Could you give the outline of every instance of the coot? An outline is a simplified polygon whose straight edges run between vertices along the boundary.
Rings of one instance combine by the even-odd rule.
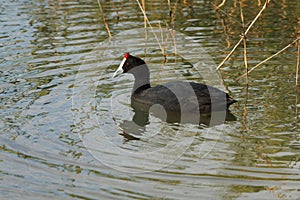
[[[131,99],[139,104],[151,107],[153,105],[158,105],[168,112],[179,112],[192,113],[220,111],[226,111],[230,105],[236,102],[226,93],[214,87],[199,83],[183,81],[175,81],[166,83],[162,85],[158,85],[154,87],[151,87],[149,70],[145,62],[139,58],[126,53],[118,68],[112,76],[115,77],[123,73],[128,73],[133,74],[135,80],[132,92]]]

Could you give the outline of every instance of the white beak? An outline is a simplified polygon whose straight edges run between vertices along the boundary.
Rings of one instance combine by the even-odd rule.
[[[127,59],[124,57],[124,58],[120,64],[118,68],[114,73],[112,77],[114,78],[115,77],[123,73],[124,69],[123,71],[123,66]]]

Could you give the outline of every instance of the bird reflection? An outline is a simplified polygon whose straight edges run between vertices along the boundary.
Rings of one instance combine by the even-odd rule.
[[[148,106],[132,100],[131,102],[131,106],[133,109],[134,115],[132,120],[124,120],[120,125],[120,127],[123,131],[119,134],[123,136],[125,141],[135,140],[139,140],[140,138],[146,130],[146,126],[150,124],[149,117],[150,114],[155,117],[160,119],[161,121],[166,122],[172,124],[186,124],[184,123],[198,124],[200,128],[206,128],[211,127],[225,123],[225,121],[236,121],[236,117],[227,109],[226,111],[218,111],[213,113],[211,112],[203,112],[199,115],[201,116],[190,113],[186,113],[183,115],[179,112],[174,112],[166,111],[162,106],[158,105]]]

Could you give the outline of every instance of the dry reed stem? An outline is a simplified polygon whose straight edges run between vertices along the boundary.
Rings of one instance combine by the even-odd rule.
[[[248,33],[254,24],[258,19],[261,15],[264,10],[265,10],[267,6],[270,2],[270,0],[266,0],[265,4],[264,5],[260,11],[253,20],[250,24],[246,30],[243,34],[245,36],[247,36]],[[236,49],[240,44],[243,40],[243,36],[239,41],[234,47],[231,51],[219,65],[217,68],[217,70],[219,70],[223,64],[227,61],[234,52]]]
[[[249,90],[248,92],[249,88],[249,85],[246,85],[246,89],[245,93],[246,93],[244,106],[243,109],[243,122],[245,130],[249,130],[249,127],[247,125],[247,104],[249,96]]]
[[[290,47],[294,44],[299,40],[300,40],[300,37],[299,37],[292,42],[276,53],[262,61],[253,67],[248,71],[248,74],[250,74],[253,70],[257,68],[266,62],[278,55]],[[246,73],[236,79],[238,81],[246,76],[247,75]]]
[[[223,20],[218,12],[217,13],[217,17],[221,22],[223,29],[224,34],[225,36],[225,40],[227,44],[227,48],[229,48],[231,46],[230,39],[227,29],[224,19]]]
[[[165,54],[166,56],[164,49],[162,47],[162,45],[161,45],[157,36],[155,33],[153,28],[149,21],[144,9],[143,8],[139,1],[140,0],[136,0],[144,16],[144,17],[146,20],[148,24],[151,29],[154,36],[162,52],[162,54],[165,58]]]
[[[176,34],[176,31],[175,30],[171,30],[171,35],[173,40],[174,50],[175,55],[179,54],[177,52]]]
[[[219,9],[220,8],[225,4],[226,0],[223,0],[219,5],[215,7],[215,9]]]
[[[261,6],[261,0],[258,0],[258,6]]]
[[[171,4],[170,0],[168,0],[168,5],[170,13],[171,13]]]
[[[299,124],[298,126],[299,119],[298,110],[299,112],[298,105],[298,97],[299,99],[298,90],[298,83],[299,73],[300,57],[300,41],[299,39],[297,42],[297,50],[298,48],[297,55],[297,61],[296,68],[296,72],[295,91],[296,97],[295,102],[295,106],[296,122],[296,127],[298,130]],[[300,23],[300,18],[298,18],[298,27],[296,28],[298,37],[300,39],[300,31],[299,27]]]
[[[247,50],[246,39],[244,35],[243,39],[244,37],[243,41],[244,49],[244,59],[245,67],[246,73],[245,71],[246,77],[246,85],[248,85],[248,65]]]
[[[164,45],[165,47],[164,42],[164,36],[162,27],[160,22],[159,21],[158,25],[160,32],[160,36],[162,48]],[[165,52],[165,48],[163,48],[163,52]]]
[[[146,7],[145,0],[142,0],[142,6],[144,11],[146,11]],[[147,28],[147,21],[145,15],[144,18],[144,28]]]
[[[298,50],[297,57],[296,72],[296,89],[298,85],[299,68],[300,62],[300,40],[299,40],[298,40],[297,44]],[[297,39],[300,39],[300,36],[299,38]]]
[[[247,48],[246,35],[244,35],[242,36],[243,40],[243,46],[244,50],[243,53],[245,66],[246,74],[247,74],[246,79],[246,88],[245,101],[243,111],[243,121],[245,130],[248,130],[247,121],[247,103],[249,94],[248,91],[249,84],[248,83],[248,63],[247,52]],[[243,11],[242,6],[240,1],[240,15],[243,28],[244,31],[245,27]]]
[[[247,50],[246,35],[244,35],[242,36],[243,40],[243,44],[244,50],[243,56],[244,54],[244,59],[246,74],[246,85],[248,85],[248,65]],[[243,27],[244,30],[245,26],[243,12],[242,6],[240,1],[240,10],[241,20]]]
[[[235,10],[237,6],[236,5],[235,6],[236,2],[234,2],[234,6],[232,7],[232,11],[229,12],[229,14],[221,9],[217,9],[218,6],[214,5],[216,4],[211,3],[211,5],[213,5],[217,12],[217,13],[220,12],[230,18],[230,20],[237,22],[235,23],[240,23],[240,21],[236,20],[237,19],[231,17],[231,16],[234,12],[234,10]],[[225,24],[224,20],[220,18],[222,17],[218,16],[217,15],[218,19],[222,20],[222,25]],[[250,23],[251,22],[247,23],[250,24]]]
[[[177,5],[179,0],[176,0],[175,4],[174,5],[172,10],[171,5],[172,4],[169,4],[170,14],[170,18],[169,27],[172,29],[174,29],[175,13],[176,13]]]
[[[108,33],[109,37],[112,38],[112,37],[107,21],[106,23],[106,19],[101,5],[100,0],[98,0],[98,4],[100,11],[102,14],[102,18]]]
[[[296,82],[295,87],[296,85],[295,89],[296,97],[295,104],[296,120],[296,128],[298,128],[298,123],[299,119],[298,112],[298,80],[299,72],[300,56],[300,41],[298,41],[297,44],[298,49],[297,53],[297,57],[296,72]]]

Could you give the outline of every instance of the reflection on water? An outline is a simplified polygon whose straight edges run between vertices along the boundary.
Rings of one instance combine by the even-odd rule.
[[[180,112],[168,111],[164,109],[161,105],[158,105],[148,106],[132,100],[131,105],[133,108],[134,115],[132,120],[141,126],[144,126],[149,123],[149,113],[163,121],[165,121],[169,123],[196,123],[200,125],[204,125],[205,127],[209,127],[224,123],[224,121],[223,117],[217,118],[219,117],[212,118],[212,116],[216,116],[220,115],[220,116],[225,113],[226,117],[225,118],[226,121],[232,121],[236,120],[235,116],[229,111],[231,110],[219,111],[215,111],[214,113],[208,112],[202,112],[199,117],[198,113],[197,115],[196,115],[192,113],[188,113],[184,116],[188,118],[186,119],[182,120],[182,116]],[[196,119],[198,120],[193,120]]]
[[[153,108],[153,110],[149,111],[142,110],[138,109],[133,109],[134,115],[132,119],[133,120],[125,120],[120,123],[119,127],[120,127],[122,131],[120,134],[121,135],[127,140],[139,140],[139,139],[146,131],[146,126],[150,124],[151,122],[149,118],[150,114],[154,116],[164,122],[175,124],[180,123],[182,119],[180,114],[178,113],[166,113],[159,108]],[[224,123],[224,120],[222,116],[218,121],[218,118],[213,120],[211,120],[211,114],[207,113],[202,115],[201,114],[198,128],[200,129],[214,126],[219,125]],[[229,110],[226,114],[226,116],[225,120],[228,121],[234,121],[237,119],[236,118]],[[199,116],[188,115],[187,117],[193,118],[199,118]],[[215,115],[219,115],[216,112]],[[223,113],[219,114],[222,115]]]
[[[126,119],[119,125],[122,130],[122,135],[128,139],[128,140],[133,139],[137,139],[146,131],[145,126],[150,124],[150,114],[164,122],[175,124],[182,123],[193,123],[199,124],[199,128],[206,128],[222,124],[227,121],[235,121],[236,117],[228,110],[226,112],[225,121],[223,117],[224,113],[223,111],[213,113],[209,112],[201,113],[200,118],[198,114],[188,113],[184,115],[185,118],[183,122],[182,116],[180,112],[176,112],[166,111],[162,106],[158,105],[148,106],[135,101],[131,99],[131,104],[132,110],[134,114],[132,119]]]
[[[170,8],[167,2],[155,1],[146,2],[146,10],[150,21],[155,28],[172,25],[178,34],[176,39],[179,55],[172,54],[174,41],[171,36],[162,38],[158,28],[158,35],[166,49],[170,48],[165,61],[150,30],[145,38],[143,15],[134,1],[112,1],[102,2],[103,11],[113,36],[112,40],[107,40],[107,32],[101,20],[97,1],[0,1],[0,133],[0,167],[0,199],[78,199],[149,199],[153,198],[180,199],[299,199],[299,149],[300,145],[299,124],[299,93],[296,89],[295,73],[297,50],[293,47],[255,71],[250,76],[248,100],[246,106],[246,124],[243,116],[246,93],[244,82],[234,81],[244,72],[242,47],[238,49],[220,72],[223,79],[208,76],[241,36],[240,4],[229,0],[218,13],[212,5],[221,2],[193,1],[171,2]],[[117,80],[110,78],[123,54],[128,51],[143,57],[150,65],[152,84],[160,84],[174,80],[185,80],[208,83],[229,92],[239,102],[231,107],[232,115],[224,123],[209,125],[203,116],[200,126],[195,124],[168,123],[177,120],[168,120],[164,114],[157,116],[153,110],[138,110],[130,103],[131,77],[124,76]],[[247,36],[247,53],[250,67],[276,52],[293,40],[299,32],[299,2],[272,2]],[[259,9],[258,1],[242,1],[242,7],[246,24],[255,17]],[[132,132],[139,139],[124,141],[123,135]]]

